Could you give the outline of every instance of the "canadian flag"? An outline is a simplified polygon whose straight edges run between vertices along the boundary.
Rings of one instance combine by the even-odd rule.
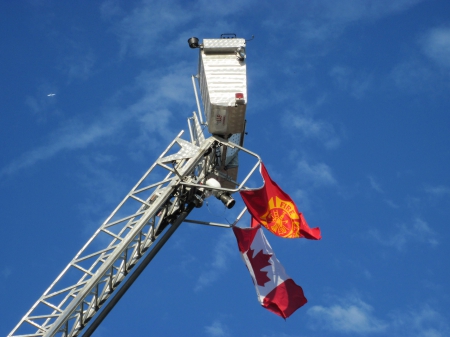
[[[259,226],[250,228],[244,228],[232,227],[235,234],[240,252],[253,280],[259,301],[263,307],[285,319],[307,302],[301,287],[296,284],[286,273],[283,267],[276,257],[270,245],[265,237],[260,225]]]

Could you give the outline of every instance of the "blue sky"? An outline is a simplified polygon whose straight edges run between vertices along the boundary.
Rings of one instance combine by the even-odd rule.
[[[288,274],[302,287],[309,302],[285,321],[260,307],[249,275],[242,262],[231,230],[184,223],[101,325],[93,336],[260,336],[271,337],[372,336],[442,337],[450,335],[449,250],[450,182],[449,175],[450,3],[446,1],[397,0],[237,1],[118,1],[64,2],[45,0],[0,2],[2,49],[0,56],[1,105],[0,160],[0,254],[0,335],[7,335],[179,131],[187,128],[186,119],[196,108],[190,76],[197,72],[198,52],[188,49],[188,37],[213,38],[231,32],[250,40],[247,45],[248,102],[246,147],[260,155],[273,179],[295,200],[311,227],[321,227],[322,241],[288,240],[265,234]],[[236,214],[213,206],[196,210],[195,216],[230,220]]]

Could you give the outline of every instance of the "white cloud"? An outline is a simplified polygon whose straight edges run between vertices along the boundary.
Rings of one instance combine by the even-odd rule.
[[[304,159],[297,164],[297,170],[296,174],[300,180],[306,183],[311,183],[315,186],[328,186],[336,184],[336,180],[333,175],[330,167],[324,163],[310,164]]]
[[[353,295],[337,300],[337,303],[326,306],[315,305],[306,312],[311,318],[310,324],[313,329],[349,334],[354,333],[359,335],[383,333],[383,336],[433,337],[444,337],[450,335],[450,328],[446,318],[435,309],[428,304],[424,304],[422,307],[416,310],[402,311],[398,310],[389,312],[386,319],[378,318],[374,313],[374,308],[370,305],[362,300],[357,296]]]
[[[398,209],[399,207],[395,202],[389,199],[385,199],[384,201],[387,205],[391,207],[391,208]]]
[[[358,99],[362,98],[369,88],[373,78],[372,74],[354,74],[354,72],[351,68],[342,66],[334,66],[330,72],[330,75],[339,89],[345,91],[349,92],[351,96]]]
[[[104,154],[98,153],[89,157],[83,157],[81,160],[82,170],[80,170],[80,182],[84,188],[90,191],[88,199],[84,200],[80,206],[83,210],[83,211],[91,213],[97,216],[102,215],[103,217],[103,207],[114,205],[125,196],[129,189],[129,187],[126,183],[126,179],[122,176],[116,175],[112,169],[111,166],[117,165],[117,161],[114,157]]]
[[[86,80],[91,76],[95,69],[97,57],[94,48],[85,43],[87,42],[86,35],[91,34],[84,26],[79,26],[75,25],[73,28],[74,34],[69,37],[61,32],[55,32],[55,36],[60,40],[60,48],[61,56],[57,58],[56,67],[57,69],[67,76],[67,82],[69,83],[75,80]]]
[[[442,337],[449,336],[450,332],[450,328],[447,319],[427,304],[421,309],[407,312],[397,312],[390,315],[392,320],[392,330],[400,332],[403,335],[413,337]]]
[[[283,11],[284,16],[289,15],[294,18],[290,27],[283,26],[279,26],[274,18],[267,20],[267,25],[273,28],[282,29],[295,29],[303,40],[322,42],[327,39],[333,38],[342,34],[346,27],[356,22],[374,20],[395,14],[408,9],[425,0],[343,0],[339,1],[331,0],[322,0],[312,1],[304,0],[295,8],[291,5],[287,4],[279,6]],[[304,13],[308,13],[308,16],[300,16],[299,9]],[[298,17],[305,18],[299,20]]]
[[[450,195],[450,188],[446,187],[448,186],[439,185],[437,186],[426,186],[424,191],[430,195],[437,197],[442,197],[446,195]]]
[[[412,93],[431,90],[433,91],[437,91],[437,86],[441,85],[436,74],[422,62],[416,59],[412,59],[403,62],[394,67],[389,75],[395,85],[399,88],[408,92],[412,92]]]
[[[311,308],[306,313],[313,318],[313,327],[325,330],[349,333],[368,333],[385,331],[388,326],[386,322],[377,318],[373,315],[373,308],[368,304],[356,297],[351,298],[340,301],[341,303],[332,305],[328,307],[316,305]]]
[[[33,165],[40,161],[49,159],[63,151],[81,149],[103,141],[114,134],[118,138],[119,131],[128,126],[130,121],[135,121],[134,126],[138,128],[139,132],[133,134],[134,140],[128,140],[128,143],[133,144],[136,148],[147,149],[149,144],[154,144],[161,138],[165,141],[175,132],[169,129],[168,123],[172,116],[171,111],[166,108],[162,111],[162,107],[184,104],[190,99],[188,94],[189,80],[181,80],[184,62],[168,69],[163,69],[167,73],[162,77],[159,69],[152,72],[142,72],[135,80],[133,91],[139,94],[136,102],[124,108],[114,101],[113,106],[102,108],[105,112],[97,119],[89,123],[74,119],[65,122],[63,126],[53,132],[47,144],[41,145],[23,154],[4,167],[0,169],[0,176],[14,173],[19,170]],[[125,90],[116,94],[116,98],[126,94]],[[152,132],[151,142],[149,136]]]
[[[205,332],[206,332],[208,336],[215,337],[225,337],[230,335],[227,332],[228,329],[227,328],[223,323],[217,320],[215,320],[211,325],[207,326],[205,326]]]
[[[59,114],[55,107],[56,105],[57,99],[53,97],[46,96],[42,94],[34,96],[28,95],[25,99],[25,104],[29,107],[32,112],[37,118],[38,122],[42,122],[46,120],[48,115],[53,114],[51,115]]]
[[[195,291],[198,291],[214,282],[219,279],[220,275],[228,268],[228,263],[230,258],[235,252],[235,243],[234,238],[230,231],[226,231],[223,235],[219,237],[213,253],[213,261],[205,267],[207,269],[200,273],[197,283],[195,287]]]
[[[254,0],[233,0],[225,2],[214,2],[203,0],[184,2],[170,0],[164,1],[144,0],[130,12],[126,13],[113,1],[106,2],[101,8],[104,19],[120,18],[120,22],[114,26],[114,30],[118,37],[122,55],[129,53],[139,57],[166,58],[186,51],[188,38],[197,34],[214,35],[229,31],[231,26],[241,25],[234,22],[244,15],[245,9],[258,2]]]
[[[438,64],[442,66],[450,67],[450,28],[434,28],[429,31],[423,36],[422,41],[422,50],[427,56]]]
[[[123,15],[123,12],[119,5],[117,0],[107,0],[102,3],[100,7],[100,12],[103,19],[111,19],[116,16]]]
[[[293,198],[300,212],[305,212],[311,209],[311,206],[310,197],[307,191],[299,189],[297,189],[292,195]]]
[[[86,52],[80,52],[74,56],[72,55],[66,58],[65,63],[63,67],[67,73],[69,82],[74,79],[80,79],[85,80],[89,78],[93,71],[94,66],[96,58],[93,52],[90,50]]]
[[[379,193],[384,193],[381,187],[378,182],[377,182],[373,176],[369,176],[369,181],[372,188]]]
[[[167,31],[175,31],[179,25],[188,21],[192,14],[188,11],[183,11],[178,2],[170,1],[159,2],[157,1],[143,1],[142,5],[134,9],[132,13],[128,15],[121,21],[119,31],[122,47],[122,53],[126,53],[130,49],[135,52],[138,56],[143,56],[152,53],[156,53],[161,50],[164,42],[161,37],[166,35]]]
[[[415,51],[410,52],[411,56],[393,68],[390,74],[390,77],[398,88],[410,93],[425,92],[432,93],[433,95],[447,93],[448,85],[448,71],[442,71],[450,69],[450,28],[441,27],[428,30],[418,38],[418,44],[421,52],[420,54]],[[427,62],[422,55],[424,55],[433,62]]]
[[[100,138],[110,134],[121,125],[119,120],[113,120],[109,123],[103,123],[101,120],[87,126],[77,121],[72,120],[67,122],[64,126],[55,132],[52,136],[52,140],[47,145],[43,145],[36,148],[25,153],[5,167],[0,170],[0,175],[10,174],[14,173],[18,170],[31,166],[40,161],[48,159],[60,152],[64,150],[71,150],[83,148],[87,146]]]
[[[340,143],[340,139],[338,138],[334,129],[332,125],[328,122],[319,120],[315,120],[311,117],[307,116],[303,116],[291,114],[289,114],[284,117],[283,123],[286,125],[290,125],[288,129],[292,129],[292,127],[301,132],[302,136],[308,139],[312,139],[320,141],[327,149],[333,149],[338,147]],[[296,132],[297,136],[299,134]]]
[[[202,12],[202,14],[210,14],[208,15],[219,13],[223,16],[228,15],[236,15],[236,9],[238,8],[241,10],[255,4],[259,4],[258,0],[229,0],[224,2],[220,1],[198,0],[196,4],[198,10]]]
[[[426,222],[419,218],[415,218],[410,225],[402,224],[396,226],[396,232],[383,231],[383,235],[377,230],[370,230],[369,233],[375,240],[383,245],[394,247],[400,251],[405,249],[406,245],[414,242],[425,243],[433,247],[439,244],[436,233],[432,230]]]

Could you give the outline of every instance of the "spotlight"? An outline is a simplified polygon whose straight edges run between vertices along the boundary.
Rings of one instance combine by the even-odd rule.
[[[230,209],[235,205],[235,201],[228,192],[224,191],[216,190],[207,190],[205,194],[206,197],[208,197],[212,194],[213,195],[218,199],[229,209]],[[205,185],[215,188],[220,188],[221,186],[220,182],[213,178],[211,178],[206,181]]]
[[[218,191],[215,195],[217,199],[218,199],[229,209],[230,209],[235,205],[235,201],[228,192],[220,191]]]
[[[202,190],[200,190],[196,189],[193,198],[193,202],[196,208],[199,208],[203,206],[203,202],[204,194]]]
[[[246,57],[245,47],[239,47],[238,49],[237,47],[236,53],[237,59],[240,61],[244,61]]]
[[[190,37],[192,38],[188,39],[188,43],[190,48],[195,49],[195,48],[199,48],[199,39],[196,37]]]

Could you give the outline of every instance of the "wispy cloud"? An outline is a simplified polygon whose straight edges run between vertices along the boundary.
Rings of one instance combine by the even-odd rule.
[[[400,63],[393,68],[389,75],[389,78],[397,88],[409,93],[426,92],[430,92],[437,93],[441,92],[443,87],[442,83],[442,74],[438,73],[426,64],[420,57],[412,56],[411,58]]]
[[[384,192],[380,185],[373,176],[368,176],[370,184],[370,185],[372,188],[373,189],[379,193],[384,193]]]
[[[283,14],[294,17],[297,20],[292,20],[292,24],[289,28],[296,29],[300,38],[307,42],[322,42],[325,40],[339,36],[344,31],[347,26],[357,22],[379,19],[408,9],[425,0],[345,0],[341,1],[325,0],[319,0],[317,1],[301,1],[301,5],[296,6],[297,10],[288,5],[279,7],[284,9]],[[266,23],[269,27],[288,29],[285,27],[278,27],[275,19],[268,19]],[[300,10],[304,13],[308,13],[308,16],[301,16],[299,12]],[[298,21],[298,17],[303,18]]]
[[[392,330],[401,333],[401,335],[405,335],[413,337],[444,337],[450,335],[450,327],[447,318],[438,312],[426,303],[422,308],[417,310],[404,312],[396,312],[390,315],[392,323],[391,322]]]
[[[54,34],[53,38],[56,38],[61,41],[58,47],[59,54],[55,66],[61,73],[65,75],[67,79],[67,83],[70,83],[75,80],[87,80],[97,70],[96,63],[98,57],[95,51],[95,46],[89,46],[88,43],[89,39],[86,37],[91,33],[82,25],[75,24],[72,28],[73,35],[62,31],[54,31],[53,34]]]
[[[398,205],[393,201],[389,199],[385,199],[384,202],[390,207],[394,209],[398,209],[399,207],[399,205]]]
[[[236,8],[243,10],[256,1],[252,0],[240,1],[235,0],[225,3],[212,2],[200,0],[186,4],[182,2],[170,0],[162,2],[148,0],[144,0],[135,8],[131,12],[126,14],[114,3],[109,2],[102,7],[103,17],[108,18],[122,16],[120,22],[115,26],[114,30],[119,38],[122,56],[128,53],[140,57],[145,57],[151,55],[155,58],[166,58],[169,53],[179,53],[181,49],[179,47],[181,43],[187,48],[187,39],[190,33],[197,32],[225,31],[230,24],[224,21],[225,17],[232,15],[232,21],[237,17]],[[171,40],[167,40],[167,36],[172,36]]]
[[[374,176],[370,175],[368,177],[370,186],[373,190],[382,195],[386,195],[384,190],[379,182]],[[384,198],[383,201],[390,207],[394,209],[398,209],[399,207],[394,201],[388,198]]]
[[[308,163],[304,158],[298,162],[297,167],[297,176],[302,182],[310,184],[314,186],[326,186],[335,185],[337,182],[334,176],[330,167],[324,163],[320,163],[312,164]]]
[[[388,325],[385,321],[379,319],[375,316],[373,307],[368,304],[357,297],[352,296],[350,297],[339,301],[339,303],[328,306],[314,306],[307,311],[307,314],[313,319],[312,326],[315,329],[319,329],[347,333],[366,333],[381,332],[385,331]]]
[[[326,330],[332,332],[344,333],[348,334],[355,333],[359,335],[383,333],[387,336],[432,337],[441,337],[448,336],[450,332],[450,328],[446,318],[430,305],[426,304],[416,310],[407,310],[403,311],[398,309],[387,314],[385,318],[376,317],[374,308],[356,295],[351,295],[344,298],[337,299],[336,303],[325,306],[315,305],[306,312],[311,317],[310,326],[315,330]]]
[[[441,27],[439,28],[435,28],[430,30],[422,37],[421,42],[422,49],[425,54],[426,55],[440,66],[450,67],[450,27]]]
[[[109,123],[104,123],[98,121],[90,125],[86,125],[77,121],[73,120],[68,122],[53,134],[49,143],[38,147],[25,153],[18,158],[14,160],[8,165],[0,170],[0,176],[14,173],[19,170],[33,165],[39,161],[48,159],[60,152],[64,150],[71,150],[83,148],[87,146],[100,138],[111,134],[116,128],[120,126],[120,121],[116,120]]]
[[[330,74],[336,85],[340,90],[349,92],[351,96],[357,99],[361,99],[369,89],[371,84],[373,80],[373,75],[364,73],[360,74],[354,74],[354,72],[351,68],[344,66],[336,66],[331,69]]]
[[[48,142],[24,153],[4,167],[0,169],[0,176],[11,174],[44,160],[48,160],[63,151],[82,149],[109,139],[114,135],[118,138],[119,132],[129,126],[129,121],[135,121],[133,129],[138,128],[138,132],[133,133],[127,143],[143,145],[139,149],[148,149],[149,144],[155,144],[161,137],[165,142],[175,131],[169,131],[169,121],[172,117],[172,112],[166,107],[175,107],[188,101],[188,93],[189,81],[181,81],[181,69],[184,64],[178,64],[173,67],[165,69],[166,75],[161,75],[159,69],[152,72],[143,72],[136,78],[133,89],[136,94],[136,101],[122,108],[119,97],[123,96],[125,92],[118,92],[112,102],[102,108],[103,112],[95,121],[85,122],[75,118],[65,122],[63,126],[53,132],[49,138]]]
[[[207,326],[204,327],[205,331],[208,336],[215,337],[226,337],[231,335],[226,331],[228,331],[228,327],[220,321],[219,320],[215,320],[211,325]]]
[[[231,257],[235,252],[235,241],[233,236],[230,231],[226,231],[223,235],[219,237],[213,254],[213,261],[206,266],[206,270],[200,273],[197,283],[195,287],[195,291],[198,291],[207,286],[218,280],[220,276],[228,267],[228,263]]]
[[[434,186],[427,185],[426,187],[425,185],[425,192],[430,195],[433,196],[438,197],[442,197],[448,195],[450,195],[450,188],[446,186],[442,185]]]
[[[89,157],[84,157],[80,159],[82,170],[78,173],[80,182],[86,190],[90,191],[88,200],[84,200],[80,206],[83,211],[97,215],[95,216],[102,215],[103,209],[102,205],[109,207],[117,202],[128,192],[129,188],[125,182],[127,180],[122,176],[117,176],[111,168],[112,167],[117,164],[117,158],[106,154],[98,153]]]
[[[84,53],[80,53],[77,55],[72,55],[67,57],[64,62],[63,69],[67,74],[69,82],[75,79],[80,79],[85,80],[89,78],[94,70],[95,60],[96,62],[96,57],[93,52],[94,51],[90,50]]]
[[[168,0],[163,2],[153,1],[144,1],[129,14],[124,17],[116,29],[120,39],[122,55],[130,51],[141,57],[150,54],[156,54],[165,49],[168,41],[163,41],[163,36],[167,36],[171,31],[174,36],[178,30],[179,32],[180,26],[190,21],[194,12],[183,8],[180,2]]]
[[[448,78],[450,66],[450,27],[439,27],[428,30],[417,38],[418,42],[417,44],[419,49],[413,49],[409,51],[410,57],[404,60],[394,67],[389,76],[392,81],[398,88],[410,93],[427,92],[434,95],[439,94],[447,94],[448,88]]]
[[[332,0],[323,0],[318,2],[317,7],[324,11],[323,16],[341,22],[352,22],[364,19],[375,19],[396,13],[407,9],[423,1],[424,0],[392,0],[394,1],[386,0],[346,0],[337,2]]]
[[[381,234],[377,229],[369,231],[370,236],[382,245],[393,247],[402,252],[408,244],[416,242],[428,244],[433,247],[439,244],[436,233],[434,232],[426,222],[419,218],[415,218],[411,224],[400,224],[395,226],[392,231],[386,231]]]
[[[293,199],[294,199],[299,211],[303,212],[307,211],[311,209],[311,205],[310,196],[307,191],[301,189],[297,189],[292,195]]]
[[[112,19],[117,16],[123,16],[123,10],[121,9],[117,0],[105,0],[107,1],[103,1],[100,7],[100,13],[102,18],[106,20],[108,20]]]
[[[290,127],[286,128],[293,131],[298,137],[300,131],[300,135],[306,139],[310,139],[318,141],[327,149],[332,149],[337,148],[340,144],[340,140],[335,131],[334,127],[328,122],[321,120],[314,119],[310,116],[303,115],[296,115],[289,113],[283,119],[283,124]]]

